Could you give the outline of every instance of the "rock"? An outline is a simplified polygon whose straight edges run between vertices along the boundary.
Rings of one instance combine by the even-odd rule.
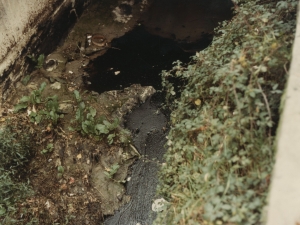
[[[161,199],[156,199],[152,205],[152,211],[157,212],[163,211],[166,207],[167,201],[163,198],[159,198]]]
[[[152,86],[148,86],[146,87],[140,92],[139,97],[140,100],[143,104],[147,99],[147,98],[153,95],[156,91]]]
[[[57,90],[61,89],[61,83],[60,82],[56,82],[52,84],[51,83],[50,87],[55,90]]]
[[[50,60],[46,60],[44,66],[44,68],[48,71],[52,71],[56,69],[58,65],[58,61],[54,59],[48,59]]]
[[[73,110],[73,104],[67,103],[63,103],[59,104],[59,110],[63,113],[69,113],[73,112],[74,108]]]

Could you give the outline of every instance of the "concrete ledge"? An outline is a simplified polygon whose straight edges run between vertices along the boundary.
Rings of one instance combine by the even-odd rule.
[[[29,65],[26,55],[33,54],[37,55],[42,54],[48,54],[53,51],[61,40],[63,36],[67,34],[69,28],[76,22],[77,18],[82,12],[86,4],[91,0],[36,0],[32,1],[14,0],[7,1],[0,1],[0,90],[1,88],[0,98],[4,99],[10,94],[5,91],[16,81],[28,71]]]
[[[267,225],[300,225],[300,28],[299,7],[298,9],[298,13],[296,34],[292,54],[292,59],[287,86],[283,97],[284,103],[283,111],[281,115],[280,124],[277,135],[277,152],[275,166],[273,172],[272,182],[269,195],[269,203],[267,217]]]

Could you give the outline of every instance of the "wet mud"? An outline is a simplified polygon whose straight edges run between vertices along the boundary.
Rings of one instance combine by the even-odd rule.
[[[156,187],[158,182],[157,177],[157,173],[162,162],[165,151],[164,145],[166,142],[167,120],[167,115],[160,110],[159,108],[161,101],[156,95],[147,100],[145,103],[133,110],[133,111],[126,119],[126,127],[131,130],[134,135],[133,140],[134,147],[140,152],[141,156],[132,167],[131,173],[127,178],[128,181],[126,186],[127,192],[126,194],[131,196],[131,200],[112,216],[105,221],[104,225],[134,225],[138,224],[142,225],[146,225],[152,224],[156,216],[156,213],[152,211],[152,204],[155,199],[156,191]]]

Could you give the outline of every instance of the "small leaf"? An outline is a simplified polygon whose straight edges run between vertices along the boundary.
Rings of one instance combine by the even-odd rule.
[[[96,113],[96,109],[92,107],[90,107],[90,113],[92,117],[95,117]]]
[[[64,169],[63,166],[58,166],[57,169],[59,173],[64,173]]]
[[[28,96],[23,96],[19,101],[19,102],[24,103],[29,101],[30,99],[30,97]]]
[[[109,132],[109,131],[105,125],[101,124],[97,124],[95,127],[96,130],[99,131],[100,134],[108,134]]]
[[[267,71],[267,67],[265,66],[261,66],[260,71],[262,72],[266,72]]]
[[[23,104],[17,104],[14,108],[14,112],[17,112],[23,109],[25,109],[29,106],[25,103],[21,103]]]
[[[81,99],[79,92],[76,90],[74,90],[75,99],[76,99],[78,103],[79,101],[80,103]]]
[[[31,76],[30,75],[26,75],[22,80],[22,82],[21,80],[22,84],[26,86],[30,80]]]
[[[85,103],[84,102],[80,102],[79,107],[79,108],[83,110],[84,108],[85,110]]]
[[[46,86],[46,82],[43,82],[40,87],[39,90],[40,92],[44,92],[42,91],[44,90]]]
[[[68,127],[68,130],[71,131],[75,131],[75,129],[71,127]]]

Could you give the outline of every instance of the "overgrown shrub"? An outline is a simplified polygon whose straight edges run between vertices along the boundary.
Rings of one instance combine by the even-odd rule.
[[[26,175],[26,165],[30,159],[33,154],[33,148],[30,137],[25,132],[21,132],[8,126],[0,129],[0,224],[7,224],[8,219],[11,222],[10,216],[13,215],[16,210],[15,204],[23,199],[33,192],[29,185],[24,175]]]
[[[266,202],[266,198],[273,166],[275,149],[274,140],[278,119],[281,94],[285,84],[291,55],[291,51],[296,25],[296,12],[297,0],[275,1],[241,0],[234,0],[234,9],[236,14],[231,21],[222,23],[216,30],[216,35],[211,45],[203,51],[196,54],[193,58],[193,62],[185,68],[180,62],[176,62],[173,69],[162,73],[163,85],[168,93],[168,98],[172,110],[171,119],[172,125],[168,137],[166,161],[160,172],[160,184],[157,191],[169,201],[168,209],[158,215],[156,224],[180,224],[184,225],[213,224],[229,224],[254,225],[262,223],[262,212]],[[175,92],[178,88],[169,81],[175,77],[187,85],[181,87],[181,97],[174,101]]]

